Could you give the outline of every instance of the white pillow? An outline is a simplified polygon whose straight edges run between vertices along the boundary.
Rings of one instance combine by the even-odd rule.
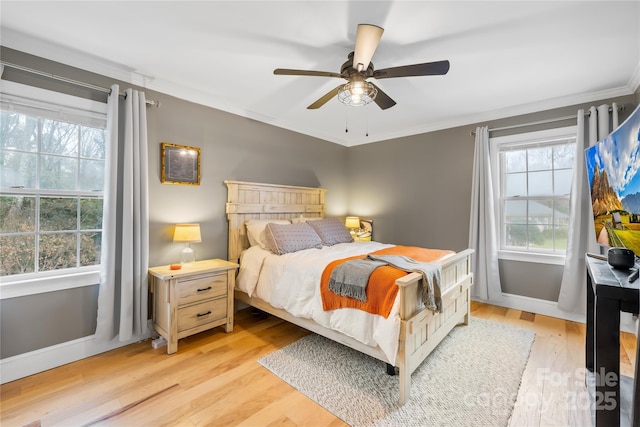
[[[316,217],[305,217],[302,215],[298,216],[300,217],[293,218],[290,220],[292,224],[294,224],[323,219],[324,218]]]
[[[264,232],[266,225],[270,223],[281,224],[290,224],[290,220],[249,220],[245,222],[247,230],[247,235],[250,245],[253,246],[258,245],[262,248],[268,250],[267,243],[265,239]]]

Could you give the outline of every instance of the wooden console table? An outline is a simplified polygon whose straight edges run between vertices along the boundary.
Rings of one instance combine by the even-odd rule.
[[[595,374],[595,390],[593,403],[596,407],[595,414],[595,426],[619,427],[621,422],[620,415],[620,311],[638,314],[640,302],[640,279],[630,283],[628,279],[629,272],[616,270],[610,267],[606,260],[600,259],[586,255],[587,280],[586,368]],[[633,387],[631,423],[633,427],[640,427],[640,379],[640,357],[636,356],[635,378]]]

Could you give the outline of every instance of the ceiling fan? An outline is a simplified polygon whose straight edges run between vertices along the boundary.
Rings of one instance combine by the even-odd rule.
[[[336,95],[345,104],[355,106],[365,105],[373,101],[384,111],[397,103],[377,86],[366,80],[370,78],[379,79],[414,76],[437,75],[445,75],[449,70],[450,65],[448,60],[394,67],[376,70],[371,60],[383,33],[384,29],[378,26],[369,24],[359,24],[357,28],[355,48],[348,56],[348,60],[342,65],[339,73],[321,71],[286,69],[279,68],[274,70],[274,74],[279,75],[314,76],[343,78],[349,83],[339,85],[307,107],[309,109],[318,109]]]

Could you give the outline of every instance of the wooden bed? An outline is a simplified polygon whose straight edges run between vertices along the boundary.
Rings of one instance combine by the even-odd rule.
[[[472,249],[466,249],[442,261],[442,289],[447,289],[442,294],[443,313],[436,313],[425,308],[419,309],[419,303],[408,295],[415,295],[421,275],[413,272],[396,281],[399,288],[401,327],[396,365],[399,369],[399,400],[402,405],[409,399],[411,374],[454,327],[460,323],[469,324],[470,287],[474,278],[470,270]],[[271,220],[296,218],[302,215],[306,217],[324,217],[326,189],[232,181],[224,181],[228,188],[228,197],[226,208],[229,228],[228,239],[228,261],[239,262],[240,253],[249,246],[246,230],[245,221],[253,219]],[[236,289],[234,297],[240,301],[385,362],[390,363],[380,348],[366,345],[339,332],[328,329],[308,319],[295,317],[283,310],[274,308],[259,298],[249,296],[243,292]]]

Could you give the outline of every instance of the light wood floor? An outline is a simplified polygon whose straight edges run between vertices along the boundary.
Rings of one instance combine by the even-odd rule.
[[[285,426],[344,426],[343,422],[296,391],[257,363],[257,359],[304,336],[307,332],[295,326],[271,317],[253,315],[248,309],[237,313],[234,333],[226,334],[219,328],[180,340],[178,353],[170,356],[163,349],[153,349],[147,340],[0,386],[0,423],[3,427],[14,426],[62,425],[149,426],[235,425],[252,426],[280,425]],[[471,315],[534,330],[536,336],[511,422],[511,426],[591,425],[584,386],[584,325],[539,315],[477,303],[473,303]],[[621,374],[632,376],[635,351],[635,335],[623,334],[621,341]]]

